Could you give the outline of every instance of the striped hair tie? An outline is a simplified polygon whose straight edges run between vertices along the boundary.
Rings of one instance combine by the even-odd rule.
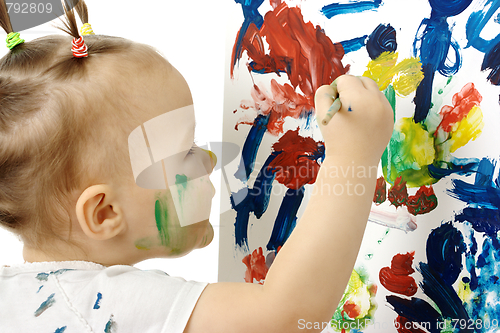
[[[89,23],[84,23],[80,30],[81,34],[84,35],[95,35],[91,26]]]
[[[78,37],[80,38],[73,38],[72,45],[72,51],[73,55],[77,58],[88,57],[88,53],[87,51],[88,49],[82,36]]]
[[[18,45],[21,44],[25,42],[25,40],[20,38],[20,33],[16,32],[12,32],[7,35],[6,44],[7,42],[7,47],[11,50]]]

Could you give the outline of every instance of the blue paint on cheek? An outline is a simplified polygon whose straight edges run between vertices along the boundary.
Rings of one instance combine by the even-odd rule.
[[[366,46],[369,55],[372,60],[377,58],[384,52],[394,52],[397,50],[396,33],[395,29],[392,26],[380,24],[375,29],[369,37]]]

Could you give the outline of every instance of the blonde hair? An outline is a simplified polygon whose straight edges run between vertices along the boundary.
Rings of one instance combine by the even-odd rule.
[[[0,225],[19,235],[25,244],[42,250],[55,237],[65,241],[70,241],[55,231],[64,226],[70,230],[70,194],[74,191],[99,181],[101,175],[112,175],[123,172],[123,168],[130,168],[129,162],[119,163],[128,157],[128,152],[121,148],[129,134],[125,127],[114,125],[134,115],[129,109],[122,83],[128,74],[139,66],[152,68],[159,57],[152,48],[117,37],[90,35],[84,37],[89,53],[89,58],[74,58],[71,52],[71,37],[54,35],[19,44],[0,60]],[[79,36],[74,11],[67,9],[64,30],[73,37]],[[8,33],[13,32],[4,0],[0,0],[0,25]],[[76,8],[83,16],[88,15],[84,4],[82,0]]]

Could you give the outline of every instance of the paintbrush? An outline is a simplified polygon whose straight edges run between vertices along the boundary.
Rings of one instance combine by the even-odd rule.
[[[322,121],[322,125],[326,126],[337,112],[341,109],[342,105],[339,97],[337,97],[333,102],[332,104],[328,110],[325,117]],[[335,79],[330,85],[334,90],[334,95],[332,96],[338,95],[337,86],[337,79]]]

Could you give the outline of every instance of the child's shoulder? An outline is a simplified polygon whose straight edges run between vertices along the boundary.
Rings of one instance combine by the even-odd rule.
[[[29,263],[12,266],[4,266],[0,268],[0,299],[9,301],[0,302],[1,317],[0,323],[5,321],[22,322],[32,325],[37,322],[55,321],[59,327],[77,325],[83,321],[98,331],[102,331],[108,322],[113,325],[135,328],[129,331],[142,331],[146,328],[157,327],[156,332],[161,332],[162,327],[179,327],[178,332],[182,332],[196,303],[206,284],[169,276],[165,273],[157,270],[143,271],[131,266],[121,265],[105,267],[94,262],[59,262]]]

